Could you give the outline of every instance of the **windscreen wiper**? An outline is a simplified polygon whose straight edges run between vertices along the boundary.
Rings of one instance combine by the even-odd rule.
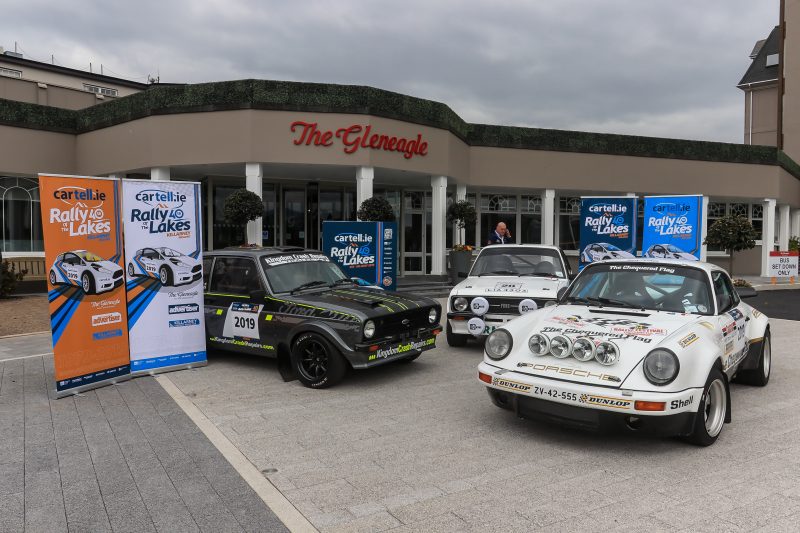
[[[623,307],[628,308],[639,309],[644,310],[644,306],[635,305],[629,302],[621,300],[609,298],[601,297],[588,297],[589,300],[599,303],[601,308],[603,306]]]
[[[313,280],[315,281],[310,281],[302,284],[296,287],[290,291],[290,294],[293,294],[298,291],[307,288],[323,285],[327,286],[328,284],[327,282],[319,280]]]
[[[509,270],[497,270],[499,271],[484,272],[478,275],[478,277],[484,276],[487,275],[518,275],[517,273]]]
[[[554,278],[559,277],[555,274],[544,273],[532,272],[527,272],[529,273],[523,273],[518,275],[521,276],[525,276],[544,277],[552,277]]]

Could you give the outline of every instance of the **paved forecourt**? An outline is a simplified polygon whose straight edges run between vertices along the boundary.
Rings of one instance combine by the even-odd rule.
[[[800,375],[800,359],[794,355],[800,336],[795,322],[775,320],[773,324],[774,364],[772,382],[764,389],[738,385],[732,386],[733,418],[714,447],[698,448],[676,439],[661,439],[635,434],[592,434],[526,421],[493,406],[475,374],[483,349],[475,342],[462,349],[449,349],[444,338],[438,339],[438,347],[409,365],[395,364],[352,374],[340,385],[320,392],[282,381],[274,361],[225,353],[211,355],[207,368],[169,374],[169,378],[317,528],[326,531],[487,531],[578,531],[610,529],[636,531],[740,531],[793,529],[800,518],[800,398],[795,391]]]
[[[58,400],[49,399],[48,390],[53,388],[52,357],[36,355],[50,350],[50,334],[0,339],[0,532],[37,531],[145,532],[150,531],[286,531],[279,520],[159,384],[149,376]]]

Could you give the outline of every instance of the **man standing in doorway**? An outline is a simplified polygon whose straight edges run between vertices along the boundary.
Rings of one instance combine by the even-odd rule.
[[[500,244],[508,244],[512,243],[512,236],[505,223],[501,221],[497,225],[494,231],[491,232],[487,240],[487,245]]]

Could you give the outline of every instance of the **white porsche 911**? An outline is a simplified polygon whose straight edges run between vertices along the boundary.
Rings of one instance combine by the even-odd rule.
[[[121,285],[124,281],[122,268],[112,261],[108,261],[97,255],[85,250],[75,250],[59,254],[49,272],[49,282],[53,286],[66,284],[80,286],[85,294],[98,294],[109,291]]]
[[[164,286],[174,286],[186,284],[198,280],[202,277],[202,268],[200,262],[175,250],[165,247],[144,248],[136,252],[128,264],[127,271],[129,279],[139,276],[147,276],[159,279]]]
[[[513,318],[547,305],[555,305],[559,289],[567,286],[571,276],[567,259],[559,248],[553,246],[535,245],[494,245],[483,248],[476,259],[466,279],[453,288],[448,298],[446,335],[449,346],[464,346],[468,339],[487,335]]]
[[[763,387],[769,381],[771,365],[769,319],[740,299],[756,293],[752,290],[737,292],[726,272],[714,265],[691,261],[641,259],[624,261],[606,261],[588,265],[562,294],[557,305],[532,312],[494,331],[486,340],[484,361],[479,365],[479,377],[496,406],[516,411],[519,416],[552,420],[580,427],[597,428],[612,425],[684,436],[694,443],[707,446],[716,441],[725,423],[731,420],[729,381],[734,380]]]

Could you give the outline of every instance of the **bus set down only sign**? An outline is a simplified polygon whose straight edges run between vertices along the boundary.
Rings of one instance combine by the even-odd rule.
[[[769,277],[776,278],[796,278],[798,275],[798,261],[800,252],[796,251],[771,251],[769,259]]]

